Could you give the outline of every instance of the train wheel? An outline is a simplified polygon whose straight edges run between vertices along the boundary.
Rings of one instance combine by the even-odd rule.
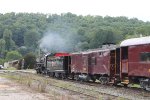
[[[66,77],[72,80],[76,79],[74,78],[74,74],[70,74]]]
[[[91,80],[94,82],[97,80],[94,78]]]
[[[55,73],[55,77],[59,79],[60,77],[61,79],[60,73]]]
[[[51,71],[49,74],[50,77],[54,77],[54,75]]]
[[[124,84],[123,83],[124,87],[128,87],[128,84]]]
[[[145,90],[150,91],[150,79],[140,79],[140,86]]]
[[[94,83],[96,80],[96,76],[92,76],[91,79]]]
[[[72,74],[70,75],[72,76],[70,76],[72,80],[76,79],[73,77],[76,75]]]
[[[81,80],[79,79],[79,75],[74,75],[74,79],[77,81]]]
[[[101,84],[107,84],[108,82],[108,78],[106,77],[100,77],[99,80]]]
[[[49,72],[47,74],[50,78],[50,72]]]
[[[146,89],[144,90],[150,91],[150,85],[149,87],[148,83],[144,83],[143,85],[143,89]]]
[[[147,85],[146,84],[145,90],[150,91],[150,87]]]
[[[61,77],[63,79],[61,80],[66,79],[66,77],[65,73],[61,73]]]
[[[145,90],[146,90],[148,86],[147,85],[144,81],[143,84],[142,88]]]
[[[95,82],[96,80],[96,78],[95,77],[91,77],[92,82]]]

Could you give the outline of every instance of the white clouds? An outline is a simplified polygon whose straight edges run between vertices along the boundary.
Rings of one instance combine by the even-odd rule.
[[[150,16],[149,12],[150,6],[149,7],[150,1],[148,0],[0,0],[0,13],[13,12],[33,12],[52,13],[57,13],[57,14],[69,12],[74,13],[80,15],[80,14],[84,15],[88,15],[88,14],[92,15],[96,15],[107,16],[105,15],[114,16],[127,16],[131,18],[132,17],[137,17],[140,19],[145,20],[149,20],[150,22]]]

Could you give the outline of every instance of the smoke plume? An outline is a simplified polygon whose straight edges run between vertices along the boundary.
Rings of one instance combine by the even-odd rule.
[[[69,40],[68,36],[61,35],[57,33],[48,32],[50,33],[46,33],[46,34],[40,41],[40,45],[39,46],[42,51],[47,52],[66,52],[70,51],[71,48],[69,46],[71,43],[70,38]]]

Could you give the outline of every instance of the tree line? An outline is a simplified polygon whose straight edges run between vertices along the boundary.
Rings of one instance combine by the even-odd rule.
[[[132,18],[130,19],[124,16],[116,17],[104,16],[106,17],[98,16],[94,16],[88,15],[86,16],[78,15],[70,13],[63,13],[59,15],[55,14],[51,14],[31,13],[17,13],[11,12],[13,13],[0,14],[0,63],[6,61],[20,58],[24,56],[29,53],[37,54],[38,53],[39,43],[42,38],[45,34],[46,32],[48,35],[48,32],[58,34],[64,37],[70,38],[70,40],[65,44],[69,46],[69,47],[68,51],[71,52],[96,48],[101,47],[103,43],[113,43],[118,44],[123,40],[129,38],[135,37],[139,37],[141,35],[146,36],[150,35],[150,22],[144,22],[136,18]],[[11,56],[15,54],[16,56]]]

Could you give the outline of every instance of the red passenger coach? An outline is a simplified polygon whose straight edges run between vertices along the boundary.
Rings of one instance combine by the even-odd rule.
[[[150,37],[143,37],[139,38],[130,39],[123,41],[120,45],[121,62],[121,66],[120,75],[122,83],[128,84],[130,82],[140,82],[140,85],[145,88],[146,88],[150,87]]]

